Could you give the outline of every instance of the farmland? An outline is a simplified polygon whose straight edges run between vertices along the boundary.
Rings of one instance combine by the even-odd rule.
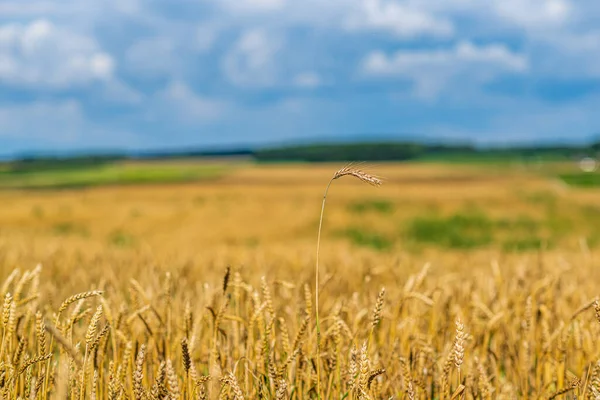
[[[320,298],[321,346],[318,354],[314,294],[315,245],[323,189],[339,164],[298,164],[202,163],[187,161],[166,164],[118,163],[83,170],[16,173],[0,169],[0,261],[4,308],[0,389],[11,399],[37,390],[40,398],[177,398],[401,398],[579,398],[600,392],[600,306],[593,302],[598,295],[596,257],[600,244],[600,190],[596,173],[583,174],[570,164],[559,163],[542,166],[515,164],[380,163],[368,169],[386,180],[378,189],[348,177],[335,181],[328,194],[321,248]],[[63,302],[79,292],[85,295]]]

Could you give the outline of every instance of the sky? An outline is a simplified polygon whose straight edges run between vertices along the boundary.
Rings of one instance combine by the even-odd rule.
[[[364,139],[388,139],[467,140],[479,144],[533,143],[554,141],[580,143],[600,133],[600,6],[598,0],[105,0],[0,0],[0,155],[40,151],[169,149],[214,146],[251,146],[317,140]]]

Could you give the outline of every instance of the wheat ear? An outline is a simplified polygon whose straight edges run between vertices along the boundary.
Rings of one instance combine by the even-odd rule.
[[[317,368],[317,395],[318,399],[321,399],[320,353],[320,326],[318,309],[319,311],[319,257],[321,234],[323,218],[328,191],[333,181],[345,176],[352,176],[359,179],[364,182],[374,186],[379,186],[383,183],[381,179],[362,170],[356,167],[361,164],[350,163],[334,173],[333,177],[329,181],[323,196],[321,212],[319,222],[316,257],[315,280],[315,310],[316,320],[317,342],[317,360],[316,364]]]

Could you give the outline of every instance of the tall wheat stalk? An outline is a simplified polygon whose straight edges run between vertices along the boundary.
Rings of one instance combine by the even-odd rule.
[[[322,225],[327,195],[330,187],[334,180],[336,180],[344,176],[352,176],[360,180],[373,186],[379,186],[383,183],[381,179],[365,172],[358,168],[357,169],[357,164],[351,163],[334,173],[333,177],[329,181],[323,196],[318,232],[316,257],[315,280],[315,310],[316,320],[317,342],[317,395],[320,400],[321,396],[320,356],[320,333],[319,310],[319,258],[321,235]]]

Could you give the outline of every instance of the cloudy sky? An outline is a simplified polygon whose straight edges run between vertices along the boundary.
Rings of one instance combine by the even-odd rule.
[[[600,132],[600,1],[592,0],[107,0],[0,0],[0,154],[38,150],[67,151],[73,149],[148,149],[189,146],[272,143],[321,138],[364,137],[470,139],[482,143],[582,140]]]

